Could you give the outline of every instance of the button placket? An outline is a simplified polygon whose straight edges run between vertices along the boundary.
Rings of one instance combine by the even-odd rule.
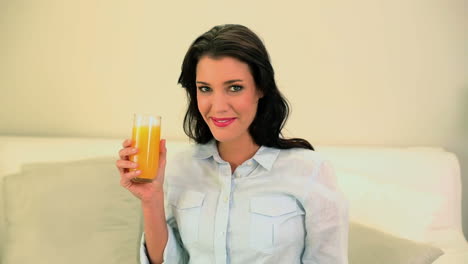
[[[229,204],[231,188],[231,171],[229,163],[224,163],[220,165],[220,178],[221,186],[218,201],[217,213],[215,225],[216,242],[215,251],[216,259],[216,263],[225,263],[227,255],[227,232],[229,221],[229,216],[230,204]]]

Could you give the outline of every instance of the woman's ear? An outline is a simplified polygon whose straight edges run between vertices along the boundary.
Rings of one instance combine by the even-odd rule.
[[[259,89],[257,88],[256,87],[256,92],[259,99],[263,98],[264,96],[263,92]]]

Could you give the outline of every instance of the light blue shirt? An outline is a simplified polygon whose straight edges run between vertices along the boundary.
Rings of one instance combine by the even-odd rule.
[[[266,263],[348,264],[348,203],[336,186],[336,180],[331,165],[317,152],[299,148],[283,150],[262,146],[253,157],[241,164],[232,174],[230,164],[221,159],[214,140],[204,145],[196,145],[189,150],[179,153],[172,160],[168,160],[165,182],[165,210],[169,234],[168,240],[164,253],[165,264],[227,264]],[[140,254],[141,263],[149,263],[143,233]]]

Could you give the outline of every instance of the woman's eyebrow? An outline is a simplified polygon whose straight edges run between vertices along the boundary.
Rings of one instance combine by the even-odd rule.
[[[225,86],[227,84],[231,84],[237,82],[241,82],[244,80],[238,79],[232,79],[234,80],[229,80],[224,82]],[[201,81],[197,81],[195,82],[201,84],[205,85],[209,85],[209,83]]]
[[[229,80],[223,83],[226,84],[231,84],[237,82],[242,82],[242,80],[240,79],[232,79],[234,80]]]

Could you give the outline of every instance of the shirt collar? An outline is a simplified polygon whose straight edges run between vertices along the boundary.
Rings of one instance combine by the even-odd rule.
[[[253,158],[256,161],[263,167],[268,171],[272,168],[274,163],[277,158],[280,151],[280,149],[263,146],[261,146]]]
[[[216,144],[216,142],[214,139],[205,144],[196,144],[195,153],[194,151],[193,157],[199,159],[206,159],[211,157],[217,155],[219,156]]]
[[[262,145],[255,154],[252,159],[259,163],[263,167],[267,170],[271,170],[276,159],[277,159],[280,149],[263,146]],[[217,147],[216,142],[214,139],[209,142],[205,144],[197,144],[193,157],[199,159],[207,159],[213,157],[216,161],[220,163],[224,162],[220,156]]]

